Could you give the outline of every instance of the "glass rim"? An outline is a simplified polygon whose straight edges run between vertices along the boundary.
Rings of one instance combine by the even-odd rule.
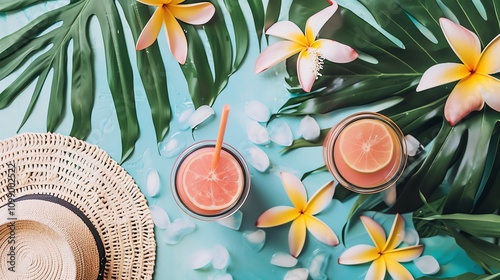
[[[326,166],[329,171],[335,178],[339,184],[351,191],[362,194],[371,194],[383,191],[394,185],[401,176],[402,175],[407,163],[407,147],[403,132],[401,130],[396,123],[386,116],[375,112],[359,112],[350,115],[343,119],[336,125],[331,128],[324,141],[323,148],[323,156]],[[363,119],[375,119],[383,122],[394,132],[398,140],[398,143],[401,149],[401,156],[395,172],[388,180],[380,184],[370,187],[366,187],[359,186],[350,182],[341,175],[337,168],[334,160],[333,151],[335,145],[338,137],[343,130],[349,125],[354,122]]]
[[[183,161],[192,153],[197,150],[206,147],[215,147],[216,141],[214,140],[203,140],[192,144],[183,150],[177,157],[172,168],[170,179],[170,186],[173,198],[178,206],[188,215],[199,220],[208,221],[216,221],[230,216],[240,209],[246,200],[250,191],[251,177],[249,168],[244,158],[238,150],[232,146],[224,142],[222,144],[222,149],[232,155],[238,162],[242,170],[244,178],[243,190],[239,198],[234,205],[225,210],[213,215],[203,215],[189,209],[184,203],[178,195],[176,178],[178,170]]]

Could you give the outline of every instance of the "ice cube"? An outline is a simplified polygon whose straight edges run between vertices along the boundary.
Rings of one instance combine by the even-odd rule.
[[[256,101],[250,101],[245,103],[245,107],[244,109],[246,114],[249,118],[258,122],[267,122],[269,119],[271,115],[270,111],[267,106],[260,102],[255,100]]]
[[[292,256],[286,253],[280,252],[276,252],[272,257],[270,263],[277,266],[284,267],[292,267],[296,265],[298,261],[298,260]]]
[[[396,185],[394,183],[393,185],[385,190],[381,193],[384,203],[388,206],[392,206],[395,204],[397,197]]]
[[[419,141],[414,137],[411,135],[409,134],[405,136],[405,140],[407,147],[407,152],[408,156],[415,156],[417,152],[421,147],[421,145]]]
[[[228,265],[230,260],[230,256],[228,250],[223,246],[219,244],[218,244],[214,246],[212,256],[213,254],[212,262],[213,268],[222,270],[226,268],[227,268]]]
[[[166,157],[166,158],[170,158],[174,157],[178,155],[183,151],[186,146],[187,141],[185,137],[182,133],[175,133],[167,139],[161,142],[158,147],[160,155]]]
[[[191,269],[203,269],[208,268],[208,267],[211,262],[213,257],[212,255],[212,251],[207,249],[199,249],[192,254],[190,259],[188,260],[190,261],[189,265]]]
[[[273,121],[269,124],[268,129],[269,135],[271,140],[277,144],[283,146],[291,146],[293,142],[293,136],[290,128],[288,124],[282,120],[278,119]]]
[[[264,144],[268,144],[270,141],[269,134],[265,127],[261,125],[256,121],[250,121],[247,126],[246,131],[248,137],[250,141],[254,143],[259,145]]]
[[[300,123],[298,132],[299,136],[302,136],[305,140],[313,142],[318,140],[320,135],[320,128],[316,120],[313,118],[307,115],[302,119]]]
[[[319,249],[318,249],[313,252],[313,255],[308,265],[309,274],[312,279],[315,280],[325,280],[328,278],[326,274],[326,272],[330,255],[324,251]]]
[[[166,229],[170,224],[169,216],[168,215],[163,208],[154,205],[149,207],[151,212],[152,219],[154,223],[158,228],[162,229]]]
[[[146,172],[146,188],[148,192],[149,196],[154,197],[159,194],[160,188],[160,178],[158,173],[156,169],[152,168],[149,168]]]
[[[307,280],[309,275],[309,273],[308,269],[304,268],[298,268],[290,270],[285,274],[285,275],[283,279],[286,280]]]
[[[243,233],[243,237],[244,239],[246,244],[253,250],[257,252],[260,251],[263,247],[265,243],[266,239],[266,234],[264,230],[260,229],[259,229],[255,231],[247,231]]]
[[[190,106],[182,112],[180,114],[177,121],[178,122],[178,126],[180,130],[185,130],[189,129],[190,125],[189,124],[189,119],[195,110],[194,107],[192,107]]]
[[[430,275],[436,274],[440,269],[440,266],[438,262],[433,256],[429,255],[424,255],[426,256],[421,256],[421,257],[414,260],[414,263],[416,266],[423,274]]]
[[[165,235],[165,242],[168,244],[173,245],[178,243],[187,235],[195,231],[196,229],[196,225],[191,221],[187,219],[176,219],[166,228]]]
[[[230,216],[216,221],[219,224],[234,230],[239,230],[240,227],[242,222],[243,217],[243,213],[239,210]]]
[[[406,229],[405,227],[405,232],[403,240],[406,244],[410,245],[410,246],[419,244],[419,235],[417,231],[413,228],[407,227]]]
[[[267,155],[264,151],[257,147],[251,147],[247,149],[250,157],[250,163],[254,168],[260,172],[264,172],[268,169],[270,165],[270,161],[268,156]]]
[[[194,128],[203,122],[207,119],[214,114],[214,112],[213,108],[207,105],[203,105],[197,108],[189,117],[188,122],[188,123],[191,128]]]

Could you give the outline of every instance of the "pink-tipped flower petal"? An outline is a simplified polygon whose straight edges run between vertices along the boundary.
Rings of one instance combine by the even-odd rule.
[[[365,280],[384,280],[386,272],[386,263],[383,257],[381,257],[372,262],[372,263],[369,268],[365,277]]]
[[[317,218],[313,216],[304,215],[307,229],[313,236],[321,242],[330,246],[335,246],[339,244],[338,238],[334,232],[323,222]]]
[[[357,51],[356,53],[353,48],[344,44],[340,43],[336,41],[325,39],[319,39],[312,44],[312,48],[317,48],[321,54],[322,57],[332,62],[337,63],[346,63],[351,62],[358,57]]]
[[[330,181],[323,186],[311,197],[309,201],[305,207],[304,212],[314,215],[320,212],[326,208],[332,200],[335,190],[335,185],[334,181]]]
[[[374,247],[369,245],[363,244],[359,244],[345,250],[341,255],[338,260],[339,264],[348,265],[352,265],[365,263],[373,261],[377,259],[380,255],[378,250]]]
[[[205,2],[200,3],[189,4],[177,5],[170,5],[168,8],[174,17],[182,21],[193,25],[197,25],[204,24],[210,20],[213,16],[215,12],[215,8],[212,3]]]
[[[299,53],[303,48],[303,46],[297,43],[289,41],[282,41],[272,45],[267,48],[258,56],[254,69],[254,73],[259,73],[266,70],[271,67],[281,62],[295,54]]]
[[[305,242],[306,236],[306,225],[305,220],[303,214],[296,219],[292,222],[289,232],[288,240],[289,244],[290,253],[293,257],[297,257],[300,253],[301,252]]]
[[[384,246],[386,242],[386,237],[385,232],[381,225],[379,224],[371,218],[366,216],[360,216],[360,218],[364,226],[375,245],[378,249],[380,252]]]
[[[392,279],[397,280],[405,280],[414,279],[410,272],[402,265],[397,261],[387,257],[385,259],[386,268],[390,275]]]
[[[460,81],[451,92],[445,104],[444,111],[445,116],[448,122],[453,126],[473,111],[477,111],[482,109],[484,105],[483,97],[479,92],[478,84],[479,86],[489,77],[476,74],[470,76],[467,78]]]
[[[156,10],[140,34],[138,40],[136,44],[136,50],[141,50],[148,47],[155,42],[161,29],[164,15],[164,11],[162,7],[156,8]]]
[[[430,67],[430,68],[425,71],[416,89],[417,92],[421,91],[441,85],[442,85],[459,80],[469,75],[470,75],[470,71],[465,65],[457,63],[442,63]]]
[[[453,50],[460,59],[470,70],[475,69],[476,65],[478,62],[481,52],[481,47],[480,42],[476,34],[458,24],[457,24],[446,18],[440,18],[439,21],[444,34],[449,44]]]
[[[300,28],[294,23],[290,21],[282,21],[274,24],[266,30],[266,34],[287,40],[292,41],[299,44],[303,47],[307,46],[307,42],[305,38],[304,34]]]
[[[307,195],[306,190],[302,182],[298,177],[291,173],[287,172],[281,172],[280,175],[282,183],[289,198],[295,207],[301,211],[305,208],[307,201]]]
[[[494,74],[500,71],[500,60],[498,59],[500,56],[500,35],[497,35],[485,48],[482,53],[477,66],[476,72],[483,74]]]
[[[338,8],[338,4],[336,2],[332,1],[331,5],[327,7],[313,15],[307,20],[305,29],[305,33],[307,40],[309,44],[313,43],[316,37],[321,29],[330,18],[331,18]]]
[[[271,208],[266,211],[260,215],[256,223],[256,226],[261,228],[270,227],[281,225],[289,222],[297,218],[301,213],[295,208],[288,206],[277,206],[272,208]]]
[[[384,251],[392,250],[401,244],[401,243],[404,238],[404,232],[405,224],[404,219],[400,214],[396,214],[392,227],[383,250]]]
[[[399,248],[388,252],[385,252],[384,255],[385,256],[399,262],[405,262],[412,261],[419,257],[422,253],[424,249],[424,245],[420,244],[422,245],[417,245]]]
[[[175,18],[168,9],[165,10],[164,19],[165,29],[169,46],[171,52],[175,58],[180,64],[184,64],[186,60],[187,54],[187,41],[183,29]]]
[[[306,92],[310,92],[318,74],[318,59],[317,54],[313,54],[309,53],[307,49],[305,49],[300,52],[299,57],[297,63],[297,70],[299,82],[302,88]]]
[[[490,76],[488,77],[492,78],[487,80],[489,81],[482,85],[482,87],[479,91],[485,102],[493,109],[500,112],[500,80],[497,79],[493,77]]]

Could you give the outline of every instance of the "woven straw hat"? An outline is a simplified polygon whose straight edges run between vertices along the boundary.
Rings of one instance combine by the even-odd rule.
[[[51,133],[37,134],[30,133],[20,135],[0,142],[0,259],[9,261],[0,262],[0,279],[151,279],[154,271],[156,248],[152,218],[145,198],[129,174],[102,150],[95,146],[74,138]]]

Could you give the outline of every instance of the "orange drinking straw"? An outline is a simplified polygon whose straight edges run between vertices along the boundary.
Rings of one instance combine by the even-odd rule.
[[[228,117],[230,107],[227,103],[223,107],[221,119],[217,137],[216,142],[213,159],[212,162],[211,170],[215,170],[219,161],[222,145]]]

